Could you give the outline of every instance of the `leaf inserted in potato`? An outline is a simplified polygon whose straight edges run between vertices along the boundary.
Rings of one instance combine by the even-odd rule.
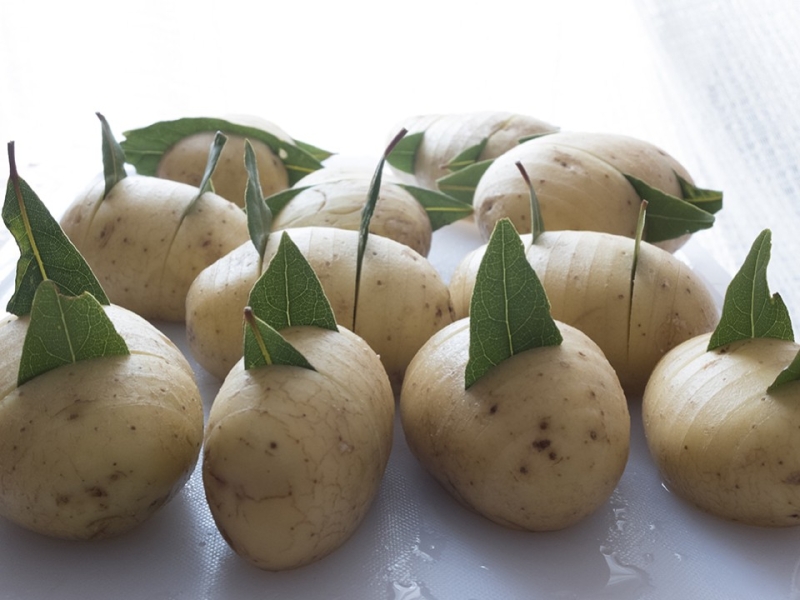
[[[279,330],[293,326],[311,326],[338,331],[332,308],[313,269],[286,232],[283,232],[277,253],[251,290],[248,305],[245,309],[244,360],[246,369],[273,364],[293,365],[313,369],[305,357],[280,335]]]
[[[109,300],[91,269],[37,195],[17,173],[13,141],[8,146],[8,152],[10,172],[2,214],[3,221],[15,239],[20,250],[15,283],[15,291],[6,307],[9,312],[19,316],[29,314],[37,288],[44,279],[54,280],[64,294],[75,296],[88,291],[102,304],[108,304]]]
[[[309,173],[322,167],[320,162],[332,154],[305,143],[291,142],[281,139],[275,135],[262,129],[237,124],[223,119],[198,117],[158,122],[145,127],[124,132],[126,139],[121,142],[127,158],[136,168],[139,174],[155,176],[159,162],[166,151],[179,141],[191,135],[202,132],[219,131],[242,136],[265,143],[282,161],[288,173],[290,186]]]
[[[767,229],[760,233],[754,242],[741,268],[733,278],[727,289],[720,321],[709,341],[708,350],[713,350],[737,340],[765,337],[787,340],[794,340],[790,316],[788,310],[779,294],[770,295],[766,274],[771,252],[771,231]]]
[[[369,227],[380,193],[382,174],[387,158],[402,140],[407,133],[407,129],[401,129],[386,148],[376,168],[371,181],[366,201],[362,210],[358,241],[356,260],[355,286],[353,310],[352,330],[355,332],[360,288],[360,282],[364,256],[369,237]]]
[[[67,296],[60,293],[55,282],[46,279],[38,286],[32,305],[29,325],[23,345],[17,384],[21,385],[37,376],[60,366],[99,357],[128,355],[129,351],[126,342],[117,332],[113,324],[96,298],[87,292],[77,296]]]
[[[329,302],[315,273],[288,233],[284,232],[281,237],[279,246],[267,269],[253,286],[249,296],[249,305],[256,316],[278,331],[286,327],[302,325],[318,327],[335,331],[339,329]]]
[[[646,226],[646,240],[651,243],[661,242],[712,227],[715,221],[713,214],[703,208],[702,203],[697,204],[668,194],[649,185],[641,179],[625,174],[626,178],[631,184],[640,198],[648,201],[649,205]]]
[[[246,325],[244,339],[244,366],[247,370],[270,365],[280,365],[299,366],[306,369],[315,370],[305,357],[288,342],[272,327],[254,315],[251,307],[245,307],[244,316]]]
[[[495,160],[488,159],[483,161],[473,163],[458,170],[437,180],[437,186],[442,192],[466,203],[472,203],[475,191],[479,181]]]
[[[493,232],[478,271],[470,307],[470,344],[465,376],[465,388],[469,388],[482,376],[494,366],[514,355],[529,349],[546,346],[559,345],[562,341],[562,336],[550,313],[550,305],[541,282],[526,258],[523,243],[509,219],[499,221]]]
[[[248,230],[259,257],[259,266],[258,271],[260,272],[272,224],[272,212],[265,201],[260,183],[255,153],[250,142],[246,139],[245,146],[245,166],[247,173],[247,182],[245,192],[245,207],[247,215]]]
[[[104,172],[104,180],[105,184],[103,198],[105,198],[116,184],[127,176],[125,168],[125,156],[124,152],[114,136],[107,121],[103,115],[99,112],[95,114],[101,120],[102,136],[102,152]]]
[[[410,185],[401,184],[400,186],[415,198],[425,210],[431,224],[431,229],[435,231],[446,225],[467,217],[473,213],[472,205],[442,193]]]

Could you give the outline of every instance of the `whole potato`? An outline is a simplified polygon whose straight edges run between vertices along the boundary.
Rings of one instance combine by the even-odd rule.
[[[449,291],[434,267],[423,257],[406,246],[385,237],[370,235],[364,258],[355,332],[378,353],[393,385],[398,391],[406,367],[416,352],[431,335],[453,320]],[[191,353],[202,366],[217,377],[223,378],[242,355],[242,312],[247,303],[250,290],[277,250],[280,236],[270,236],[260,272],[258,255],[252,244],[246,243],[201,272],[191,286],[186,299],[187,337]],[[352,329],[358,232],[334,228],[306,227],[285,230],[315,271],[329,300],[338,324]]]
[[[184,218],[184,212],[199,192],[197,187],[153,177],[131,175],[118,182],[104,199],[104,181],[96,181],[75,199],[59,221],[64,231],[89,264],[112,302],[153,320],[183,321],[185,317],[185,301],[189,285],[201,270],[249,239],[245,213],[240,208],[214,193],[204,193]]]
[[[240,360],[225,379],[211,409],[205,437],[203,477],[208,503],[218,528],[234,550],[252,564],[267,570],[289,569],[313,562],[332,552],[349,538],[363,519],[379,487],[392,445],[394,400],[389,381],[377,356],[362,340],[344,328],[338,332],[311,327],[294,327],[282,330],[282,334],[317,370],[278,365],[245,370]]]
[[[553,318],[578,328],[599,345],[616,371],[626,392],[633,396],[641,395],[649,376],[659,359],[669,350],[684,341],[714,328],[718,320],[717,304],[707,287],[691,268],[668,252],[645,242],[641,243],[635,281],[631,286],[634,241],[626,237],[591,231],[552,231],[541,234],[532,245],[530,233],[522,236],[527,258],[541,280],[550,301]],[[450,282],[450,290],[456,318],[467,316],[478,267],[485,251],[485,244],[466,256],[455,270]]]
[[[527,141],[498,157],[486,171],[476,187],[473,203],[476,221],[483,238],[487,240],[496,223],[503,218],[509,218],[520,233],[530,233],[530,192],[524,179],[520,176],[517,162],[521,163],[531,180],[547,230],[593,230],[635,238],[641,198],[625,175],[634,176],[656,189],[678,198],[684,198],[678,176],[691,183],[691,177],[675,159],[659,148],[642,140],[615,134],[562,131]],[[687,241],[688,234],[670,240],[658,241],[657,245],[673,252]]]
[[[504,526],[529,530],[555,530],[570,526],[590,514],[608,500],[622,474],[628,457],[630,422],[626,399],[615,373],[598,346],[577,329],[557,322],[563,338],[563,344],[526,350],[496,365],[466,391],[464,375],[469,355],[469,319],[462,319],[441,330],[425,344],[409,365],[400,398],[401,421],[410,450],[449,493],[471,509]]]
[[[710,333],[685,341],[666,355],[655,369],[645,391],[643,401],[643,420],[648,447],[670,490],[702,509],[723,518],[757,526],[792,526],[800,524],[800,440],[797,435],[800,424],[800,382],[787,383],[770,392],[766,391],[782,370],[791,363],[800,349],[797,343],[769,338],[756,338],[737,341],[712,351],[707,351]]]
[[[179,350],[159,331],[132,312],[110,305],[105,311],[129,347],[130,356],[96,358],[56,368],[17,386],[17,374],[29,318],[13,318],[0,328],[0,344],[4,349],[0,361],[0,515],[22,526],[42,534],[69,539],[97,539],[119,535],[142,523],[180,491],[198,460],[203,433],[203,407],[192,369]]]

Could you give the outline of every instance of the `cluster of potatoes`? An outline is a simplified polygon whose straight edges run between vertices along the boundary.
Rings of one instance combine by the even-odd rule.
[[[71,204],[59,223],[68,237],[86,259],[114,305],[109,311],[125,313],[119,327],[133,319],[184,322],[193,359],[223,382],[207,423],[186,361],[166,339],[150,340],[131,354],[155,363],[127,375],[76,364],[63,379],[74,378],[77,370],[114,378],[99,389],[109,396],[121,378],[159,375],[166,381],[142,384],[164,390],[170,409],[160,401],[156,410],[185,415],[188,423],[173,435],[188,449],[146,507],[110,508],[109,485],[153,485],[151,476],[136,481],[121,459],[81,496],[81,521],[62,512],[79,493],[52,494],[48,516],[19,517],[30,511],[30,498],[42,492],[21,486],[22,495],[12,502],[6,484],[0,498],[0,514],[50,535],[100,537],[122,532],[100,518],[127,511],[128,525],[139,522],[176,493],[203,450],[203,476],[210,508],[217,525],[234,551],[262,569],[290,569],[320,559],[344,543],[367,513],[388,461],[396,402],[409,448],[431,473],[461,503],[506,527],[540,531],[564,528],[589,515],[607,500],[622,475],[629,449],[630,418],[626,403],[644,393],[660,360],[678,346],[714,330],[720,317],[713,296],[692,269],[671,254],[688,238],[688,232],[656,243],[634,241],[642,197],[634,182],[639,182],[680,203],[694,189],[690,175],[668,154],[646,142],[617,135],[562,132],[543,121],[505,113],[418,116],[399,125],[409,131],[404,155],[389,156],[392,172],[386,174],[371,225],[356,295],[358,226],[373,174],[365,169],[325,165],[328,153],[293,139],[273,124],[253,119],[212,121],[227,124],[229,137],[212,177],[214,191],[198,194],[213,131],[186,131],[186,123],[158,123],[177,132],[156,159],[138,160],[143,130],[128,132],[122,147],[138,171],[121,179],[109,190],[96,180]],[[415,187],[441,192],[464,165],[479,165],[482,175],[470,193],[476,229],[488,240],[500,221],[510,220],[520,233],[523,254],[540,280],[563,341],[559,346],[524,351],[500,364],[466,390],[463,372],[470,353],[470,304],[486,245],[465,256],[447,283],[425,257],[431,246],[431,218],[409,190]],[[241,209],[248,181],[242,158],[246,138],[256,153],[261,194],[280,199],[271,230],[283,230],[317,275],[338,324],[337,332],[292,325],[282,332],[316,367],[243,368],[243,316],[252,290],[279,252],[282,236],[271,235],[262,254],[251,241],[246,212]],[[530,191],[517,166],[525,165],[541,207],[547,232],[531,234]],[[81,388],[67,390],[64,402],[82,411],[48,409],[40,418],[70,420],[72,412],[82,415],[85,400]],[[143,418],[117,426],[138,432],[132,444],[162,419],[145,415],[141,393],[132,399]],[[4,399],[29,394],[9,380]],[[0,418],[0,426],[16,428],[27,417]],[[38,378],[24,386],[55,385]],[[80,524],[65,532],[61,519]],[[104,433],[106,445],[123,435]],[[17,464],[1,465],[4,478]]]

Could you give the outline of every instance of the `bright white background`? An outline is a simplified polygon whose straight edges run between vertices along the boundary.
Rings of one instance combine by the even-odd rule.
[[[0,2],[0,140],[15,140],[19,171],[56,215],[100,169],[100,130],[95,111],[104,113],[117,133],[162,119],[247,112],[272,120],[296,138],[342,154],[376,157],[401,118],[414,114],[499,109],[532,115],[565,128],[624,133],[657,143],[684,163],[700,185],[725,190],[726,205],[715,230],[697,235],[692,252],[701,264],[713,263],[718,280],[737,267],[755,233],[768,226],[776,232],[771,282],[783,293],[794,315],[800,313],[800,282],[794,266],[800,228],[798,193],[797,45],[792,42],[800,18],[794,1],[635,0],[491,1],[320,2],[168,1],[142,0],[128,4],[79,0]],[[353,542],[329,559],[302,572],[274,575],[244,567],[227,549],[202,510],[202,490],[196,477],[182,496],[131,537],[92,547],[45,540],[0,523],[0,598],[292,598],[366,600],[547,599],[800,598],[794,573],[800,559],[799,532],[751,529],[724,524],[684,506],[661,487],[639,437],[634,439],[635,455],[615,496],[598,515],[574,530],[555,535],[523,536],[495,529],[452,505],[398,444],[379,501]],[[0,268],[16,260],[15,247],[2,244],[0,232]],[[438,248],[440,260],[452,264],[454,248]],[[8,166],[2,159],[0,177],[5,181]],[[200,377],[206,391],[215,384]]]

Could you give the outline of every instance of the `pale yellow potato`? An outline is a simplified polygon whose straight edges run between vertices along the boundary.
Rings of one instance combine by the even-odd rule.
[[[116,184],[103,200],[104,185],[102,180],[95,182],[76,198],[61,219],[61,227],[89,264],[112,302],[152,320],[183,321],[185,317],[185,299],[190,284],[201,270],[249,239],[245,214],[238,206],[213,193],[205,193],[181,222],[185,209],[198,193],[198,188],[183,184],[153,177],[130,175]]]
[[[274,217],[272,231],[309,226],[333,227],[358,231],[361,225],[362,212],[371,187],[371,177],[345,177],[314,185],[300,192]],[[369,227],[371,233],[392,239],[410,247],[422,256],[426,256],[430,250],[432,231],[430,220],[424,208],[408,191],[393,183],[383,183]],[[302,181],[296,187],[304,187],[306,182]]]
[[[130,356],[97,358],[54,369],[16,387],[23,340],[30,320],[26,317],[11,320],[0,329],[0,345],[4,348],[0,363],[0,515],[28,529],[53,537],[88,540],[120,535],[143,522],[180,491],[196,465],[203,437],[203,407],[192,369],[180,351],[163,334],[145,320],[120,307],[110,306],[105,310],[131,351]]]
[[[309,327],[282,329],[282,335],[307,358],[317,371],[287,366],[271,366],[245,370],[240,360],[224,381],[211,410],[205,436],[203,476],[206,495],[214,520],[228,543],[239,555],[264,570],[290,569],[314,562],[335,550],[349,538],[366,515],[380,484],[392,446],[395,400],[381,361],[365,342],[347,330],[337,332]]]
[[[378,353],[394,387],[398,390],[406,367],[416,352],[432,334],[451,322],[453,318],[448,289],[435,269],[426,259],[406,246],[384,237],[371,235],[365,252],[355,332]],[[242,312],[247,303],[250,291],[260,275],[257,253],[251,243],[246,243],[200,273],[190,288],[186,300],[187,337],[191,353],[200,365],[217,377],[223,378],[242,355]],[[329,300],[338,323],[352,330],[358,232],[334,228],[306,227],[286,231],[315,271]],[[266,269],[279,244],[281,234],[272,234],[269,239],[262,271]]]
[[[532,265],[543,285],[551,305],[552,316],[581,330],[599,345],[616,371],[624,389],[631,396],[641,396],[649,376],[659,359],[673,347],[697,335],[713,330],[720,318],[717,305],[708,287],[688,266],[668,252],[645,242],[641,244],[632,299],[630,280],[635,242],[626,237],[591,231],[550,231],[543,233],[533,245],[530,234],[521,235],[528,261]],[[485,245],[466,256],[456,268],[450,282],[450,292],[456,318],[467,317],[478,268],[485,251]]]
[[[537,531],[562,529],[582,520],[608,500],[623,473],[629,452],[630,422],[626,398],[613,369],[597,345],[577,329],[557,322],[564,339],[562,345],[528,350],[501,362],[465,391],[464,375],[469,353],[469,319],[461,319],[434,335],[409,365],[399,404],[402,426],[411,451],[446,490],[467,507],[506,527]]]
[[[800,349],[797,343],[766,338],[738,341],[711,352],[706,351],[710,333],[685,342],[666,355],[655,369],[645,391],[643,401],[643,422],[649,449],[669,489],[705,511],[726,519],[757,526],[791,526],[800,524],[800,403],[800,382],[789,383],[768,394],[767,389],[782,370],[790,364]]]
[[[209,154],[216,132],[210,131],[197,133],[182,139],[167,150],[163,155],[156,169],[156,176],[162,178],[185,183],[196,187],[200,185],[204,175]],[[227,140],[223,148],[211,179],[215,193],[243,208],[248,177],[244,162],[246,137],[234,134],[226,134]],[[288,174],[283,162],[265,143],[254,139],[250,139],[256,159],[262,193],[267,196],[289,188]]]
[[[641,199],[624,175],[630,175],[642,180],[652,187],[679,198],[684,197],[676,173],[688,181],[692,181],[688,173],[675,159],[659,148],[647,142],[622,135],[563,131],[528,141],[505,153],[494,161],[478,183],[473,200],[476,221],[482,236],[488,239],[496,223],[503,218],[509,218],[520,233],[529,233],[531,229],[530,192],[515,163],[520,162],[527,172],[536,193],[545,225],[548,230],[590,230],[635,237]],[[666,240],[655,244],[672,252],[685,243],[689,236],[684,235],[672,240]]]
[[[484,111],[460,114],[420,115],[406,119],[397,125],[392,137],[404,126],[410,134],[424,130],[425,134],[415,157],[415,171],[413,175],[394,169],[395,175],[404,182],[435,190],[439,188],[436,181],[452,172],[446,166],[461,153],[487,139],[487,142],[477,161],[495,158],[519,144],[519,140],[529,136],[555,132],[559,128],[532,117],[501,111]]]

